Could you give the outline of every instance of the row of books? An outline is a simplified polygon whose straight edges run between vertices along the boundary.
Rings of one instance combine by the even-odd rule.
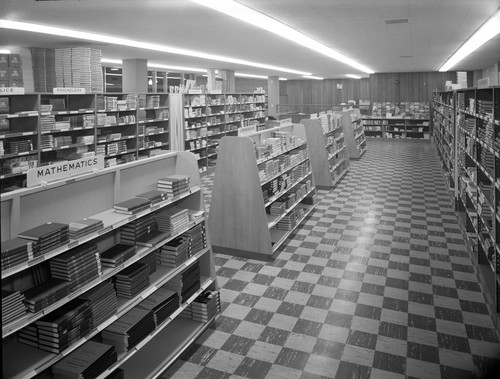
[[[187,318],[191,319],[195,321],[206,323],[215,317],[219,313],[221,308],[220,303],[220,295],[219,291],[213,290],[206,290],[201,294],[191,303],[187,306],[181,314],[181,316]]]

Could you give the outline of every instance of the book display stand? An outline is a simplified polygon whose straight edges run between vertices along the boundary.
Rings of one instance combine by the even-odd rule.
[[[218,312],[211,307],[210,317],[192,316],[190,304],[208,291],[218,291],[210,240],[205,226],[206,222],[197,161],[194,155],[188,152],[165,152],[157,156],[6,193],[1,195],[3,378],[28,378],[65,371],[69,366],[73,367],[72,375],[80,375],[88,366],[71,366],[75,361],[84,360],[89,354],[101,364],[91,377],[106,377],[116,370],[123,370],[126,378],[147,378],[159,376],[214,320]],[[164,191],[159,183],[167,183]]]
[[[349,158],[352,159],[359,159],[365,153],[367,148],[365,134],[363,125],[361,121],[361,115],[359,109],[349,109],[341,112],[342,118],[342,124],[344,132],[344,136]]]

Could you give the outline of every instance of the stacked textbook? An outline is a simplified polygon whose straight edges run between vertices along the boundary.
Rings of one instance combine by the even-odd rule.
[[[48,222],[18,234],[18,237],[27,240],[32,241],[33,245],[33,251],[35,256],[42,255],[52,250],[69,242],[69,225],[55,222]]]
[[[2,289],[2,326],[7,324],[17,319],[26,314],[26,307],[23,302],[24,296],[18,291],[10,291]]]
[[[159,179],[157,183],[158,190],[163,191],[167,193],[169,197],[173,197],[178,196],[183,193],[189,191],[189,185],[190,177],[187,175],[175,174],[170,176]]]
[[[197,321],[206,323],[214,318],[220,311],[220,296],[219,291],[213,290],[207,290],[200,295],[182,312],[182,316]]]

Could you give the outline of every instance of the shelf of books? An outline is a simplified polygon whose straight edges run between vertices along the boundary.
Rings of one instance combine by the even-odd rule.
[[[461,89],[454,92],[455,99],[456,163],[457,178],[456,183],[456,196],[457,210],[461,226],[465,235],[473,259],[477,266],[477,272],[485,291],[486,297],[498,319],[500,311],[500,185],[500,87],[496,87]],[[452,95],[448,94],[448,100],[443,102],[445,94],[439,93],[437,95],[438,104],[447,104]]]
[[[281,120],[277,126],[268,129],[239,136],[226,136],[221,139],[218,161],[215,172],[213,194],[208,222],[214,251],[226,254],[264,260],[270,259],[283,242],[314,208],[316,203],[316,192],[311,167],[305,129],[303,124],[292,124],[290,120]]]
[[[365,131],[366,137],[383,138],[412,139],[422,139],[427,140],[430,138],[429,119],[411,118],[401,118],[395,117],[385,118],[370,116],[363,116],[362,121]]]
[[[359,109],[349,109],[341,112],[341,120],[345,142],[349,159],[360,159],[367,149],[364,127],[363,123],[361,121],[361,115]]]
[[[3,377],[14,378],[49,377],[60,375],[106,377],[116,370],[123,371],[126,378],[155,377],[169,366],[218,315],[220,307],[210,240],[208,236],[197,161],[194,155],[188,152],[167,152],[147,159],[143,159],[7,193],[1,195]],[[136,377],[134,364],[141,355],[156,355],[156,366],[142,366],[142,374]]]
[[[440,159],[446,182],[448,188],[455,198],[456,167],[455,124],[455,94],[452,90],[447,92],[435,92],[433,100],[433,139]]]
[[[304,119],[299,122],[305,126],[312,170],[315,184],[318,189],[330,189],[334,187],[349,170],[349,159],[345,142],[342,124],[342,114],[331,112],[322,112],[318,114],[311,115],[311,119]]]
[[[185,150],[193,152],[198,158],[200,173],[212,173],[216,163],[219,145],[221,138],[227,135],[237,135],[239,129],[244,126],[252,126],[261,127],[265,124],[267,104],[265,93],[215,94],[189,93],[184,95]]]
[[[168,94],[72,94],[68,95],[43,93],[43,94],[0,95],[0,131],[1,193],[25,187],[26,173],[28,169],[65,161],[104,155],[106,166],[112,166],[155,155],[169,149],[169,123]]]

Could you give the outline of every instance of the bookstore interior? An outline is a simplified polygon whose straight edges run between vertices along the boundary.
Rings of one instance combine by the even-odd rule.
[[[139,2],[55,0],[4,1],[0,13],[0,163],[2,298],[2,378],[326,378],[483,377],[492,367],[500,369],[500,270],[500,10],[498,1],[404,1],[362,0],[353,2],[188,0]],[[318,221],[318,229],[308,226],[323,210],[335,206],[339,188],[375,157],[381,145],[398,150],[431,148],[447,195],[474,280],[459,280],[466,267],[434,239],[426,245],[427,261],[413,254],[418,215],[394,233],[408,230],[408,256],[373,252],[364,257],[347,255],[347,262],[364,265],[366,272],[345,270],[346,262],[333,259],[339,248],[340,230]],[[394,285],[377,281],[341,288],[344,278],[387,275],[389,270],[410,273]],[[291,316],[300,309],[304,316],[286,332],[277,321],[269,325],[256,312]],[[352,313],[336,308],[341,291],[362,291]],[[378,316],[362,315],[371,304],[361,294],[379,295]],[[263,288],[261,292],[241,292],[244,279]],[[479,287],[484,302],[474,302],[467,285]],[[238,328],[231,326],[238,312],[249,312]],[[406,295],[387,296],[389,286],[406,290]],[[394,353],[398,341],[404,343],[403,353]],[[371,261],[390,260],[382,269]],[[434,282],[434,275],[447,278],[445,284]],[[325,275],[334,269],[339,279]],[[405,334],[390,339],[402,327]],[[299,252],[313,244],[312,253]],[[469,315],[481,312],[480,322]],[[404,312],[404,322],[393,315]],[[319,337],[309,348],[310,336]]]

